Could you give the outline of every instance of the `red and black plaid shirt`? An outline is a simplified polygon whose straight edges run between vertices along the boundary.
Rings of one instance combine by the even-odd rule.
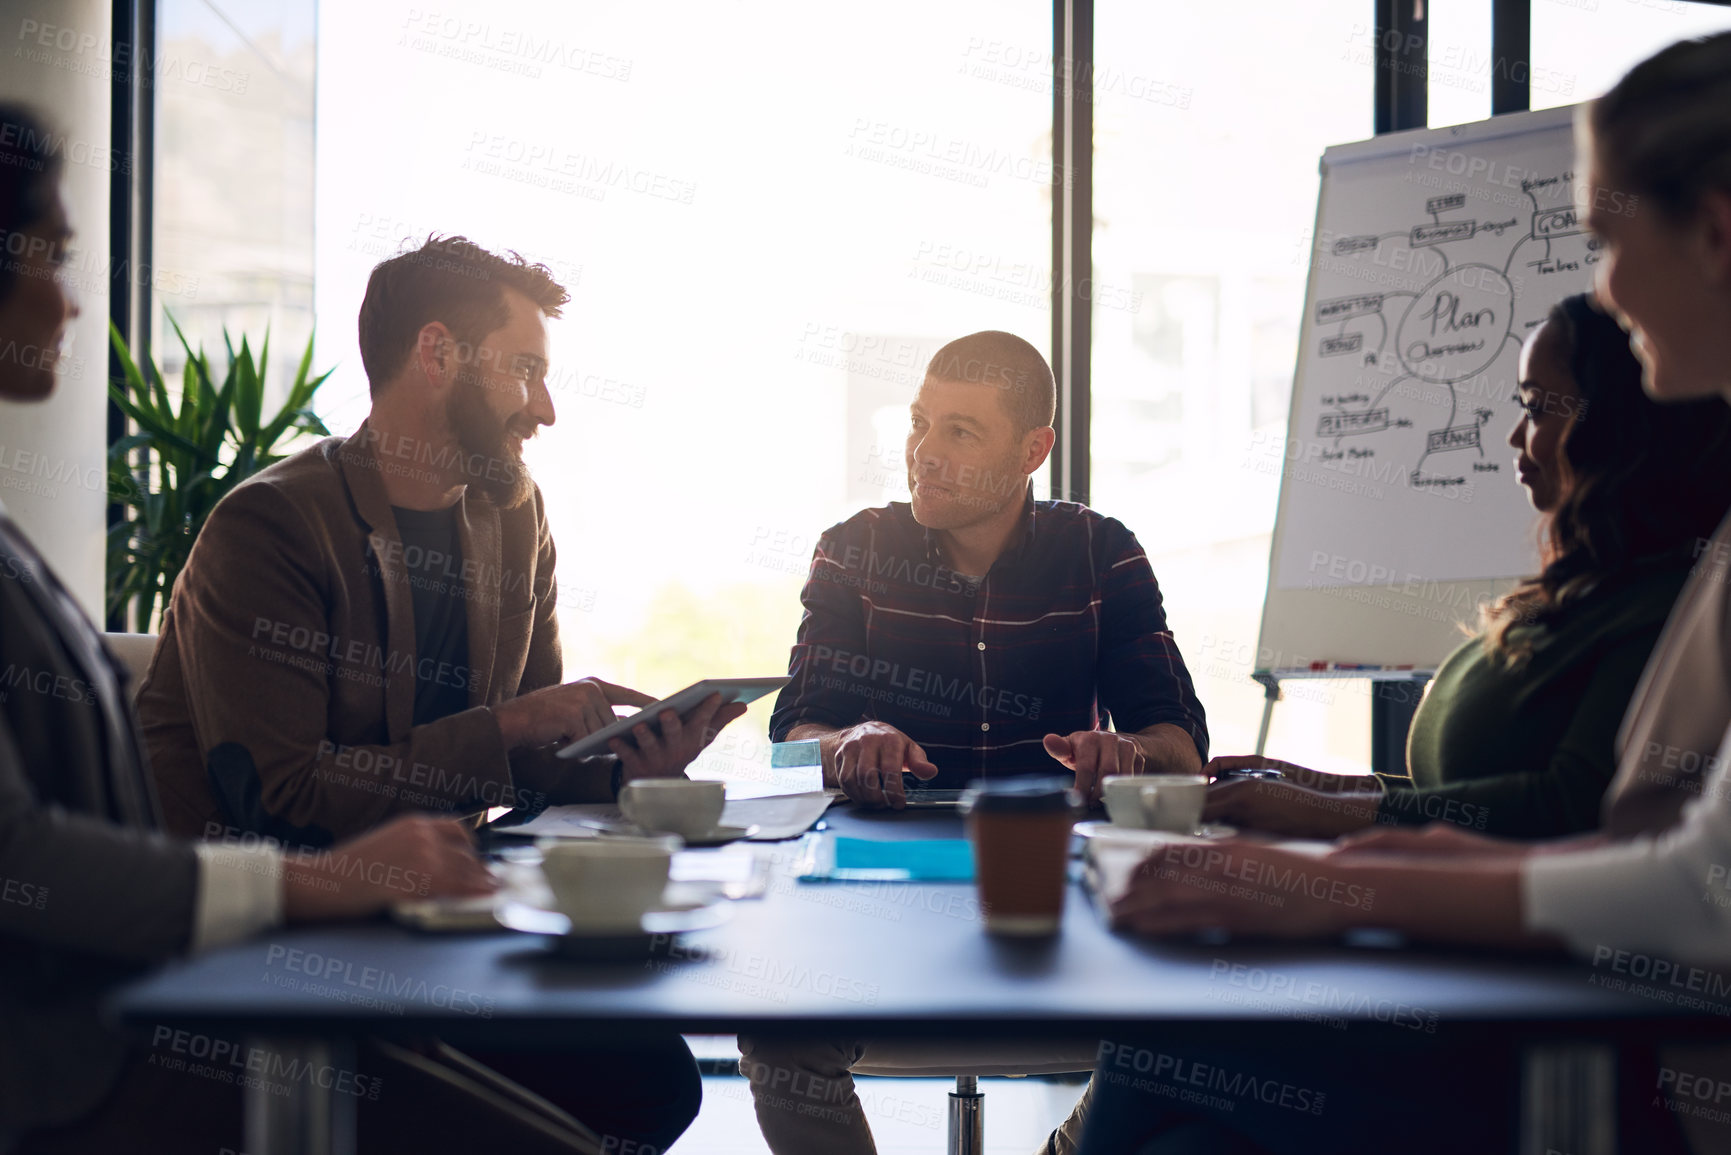
[[[791,681],[780,693],[770,727],[775,741],[803,722],[842,728],[866,720],[883,720],[915,739],[941,771],[933,786],[960,786],[970,778],[1060,770],[1042,748],[1042,736],[1106,727],[1129,733],[1163,722],[1183,727],[1206,760],[1208,743],[1204,712],[1167,623],[1156,578],[1136,538],[1123,524],[1079,504],[1029,501],[1013,544],[977,585],[948,568],[936,534],[919,525],[904,501],[866,510],[827,531],[820,539],[802,598],[805,611],[790,658]]]

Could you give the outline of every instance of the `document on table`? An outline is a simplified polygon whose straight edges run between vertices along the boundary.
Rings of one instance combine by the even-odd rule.
[[[800,793],[728,800],[721,818],[722,825],[759,828],[752,841],[774,841],[793,838],[805,833],[825,812],[836,795],[825,790]],[[523,824],[497,828],[502,832],[542,837],[595,837],[625,822],[617,805],[612,803],[553,806]]]
[[[1085,882],[1100,901],[1102,909],[1122,895],[1128,886],[1133,871],[1143,860],[1165,848],[1172,866],[1177,869],[1200,866],[1209,853],[1229,853],[1253,856],[1258,846],[1266,845],[1278,850],[1318,857],[1333,848],[1334,843],[1318,840],[1291,840],[1269,843],[1248,843],[1237,841],[1227,844],[1216,841],[1172,838],[1164,842],[1140,844],[1130,841],[1090,840],[1086,854]]]

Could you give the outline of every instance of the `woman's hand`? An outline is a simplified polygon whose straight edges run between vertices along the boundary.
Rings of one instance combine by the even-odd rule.
[[[480,896],[491,892],[497,885],[484,863],[475,854],[468,829],[457,819],[415,815],[402,817],[326,851],[289,852],[282,858],[284,917],[291,922],[364,918],[380,912],[393,903],[425,898]]]
[[[1313,790],[1328,793],[1379,792],[1380,782],[1373,775],[1341,775],[1314,770],[1297,764],[1256,755],[1216,757],[1203,768],[1202,773],[1211,777],[1226,771],[1252,769],[1272,769],[1280,771],[1285,781]]]
[[[1231,838],[1206,844],[1172,843],[1155,851],[1135,869],[1124,892],[1110,904],[1112,926],[1148,935],[1174,935],[1221,929],[1237,934],[1291,938],[1330,936],[1368,921],[1376,895],[1351,864],[1336,863]]]
[[[1358,855],[1399,854],[1429,857],[1520,858],[1534,852],[1534,845],[1475,833],[1448,822],[1433,822],[1419,828],[1391,827],[1367,830],[1342,838],[1339,844],[1329,852],[1329,857],[1336,858]]]
[[[1210,786],[1202,818],[1208,822],[1220,822],[1292,837],[1332,838],[1374,824],[1380,795],[1326,793],[1274,779],[1239,779]]]

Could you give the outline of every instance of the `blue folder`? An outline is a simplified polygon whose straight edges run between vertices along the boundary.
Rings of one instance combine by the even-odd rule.
[[[966,839],[903,840],[873,840],[821,835],[815,841],[800,877],[802,881],[923,881],[966,882],[974,879],[974,865],[971,846]]]

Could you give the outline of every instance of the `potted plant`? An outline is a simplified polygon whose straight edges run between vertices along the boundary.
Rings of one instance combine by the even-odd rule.
[[[128,608],[136,632],[153,632],[159,610],[167,607],[169,595],[211,510],[234,486],[288,455],[277,448],[304,433],[326,435],[330,432],[312,410],[312,399],[331,371],[312,376],[313,338],[309,338],[284,404],[268,419],[262,414],[269,349],[268,330],[256,359],[245,336],[237,352],[225,328],[226,371],[218,384],[202,348],[195,351],[171,316],[169,320],[187,357],[177,407],[156,365],[147,357],[148,382],[127,349],[118,329],[111,324],[110,342],[124,373],[125,389],[111,382],[108,393],[137,429],[109,447],[108,497],[122,508],[121,518],[110,526],[107,540],[106,599],[109,618],[124,625]]]

